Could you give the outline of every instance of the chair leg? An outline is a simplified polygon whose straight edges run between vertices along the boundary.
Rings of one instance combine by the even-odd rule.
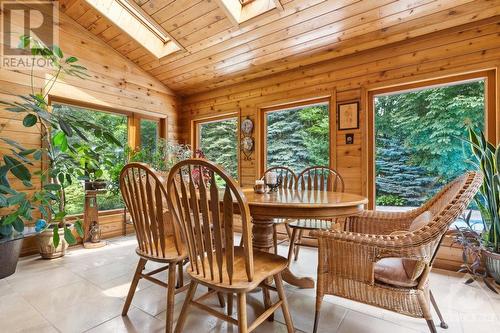
[[[224,308],[226,304],[224,297],[224,296],[221,292],[217,292],[217,296],[219,301],[219,304],[221,308]]]
[[[445,322],[438,306],[431,290],[429,290],[430,298],[432,304],[440,320],[440,327],[447,330],[448,326]]]
[[[429,306],[429,300],[426,296],[425,291],[423,292],[421,291],[417,293],[417,297],[418,301],[423,313],[423,316],[426,321],[428,326],[431,333],[437,333],[437,331],[434,323],[432,317]]]
[[[300,247],[300,245],[296,244],[295,246],[294,261],[297,261],[298,259]],[[303,229],[300,229],[298,236],[297,243],[300,243],[302,240],[303,233]]]
[[[138,283],[141,278],[141,274],[144,269],[147,262],[147,260],[143,258],[140,258],[130,287],[122,312],[122,316],[126,316],[128,312],[129,308],[137,287]]]
[[[174,311],[175,286],[177,265],[170,265],[168,272],[167,295],[166,323],[166,333],[170,333],[173,331]]]
[[[286,224],[285,222],[285,227],[287,234],[287,235],[290,240],[292,232],[290,227],[287,222]]]
[[[426,318],[426,320],[427,324],[431,333],[437,333],[437,331],[434,323],[432,319],[427,320]]]
[[[177,264],[178,270],[177,283],[176,287],[179,288],[181,288],[184,284],[183,264],[183,262],[182,261]]]
[[[247,317],[246,300],[246,294],[244,293],[239,293],[237,294],[238,302],[237,306],[238,316],[238,325],[239,333],[248,333]]]
[[[319,323],[321,307],[323,299],[323,296],[321,296],[317,295],[316,302],[315,315],[314,320],[313,333],[316,333]]]
[[[272,304],[269,290],[265,288],[262,288],[263,299],[265,310],[269,309],[270,308]],[[266,319],[269,321],[274,321],[274,314],[272,314]],[[267,281],[267,283],[270,283],[270,281]]]
[[[294,328],[291,316],[289,312],[289,309],[285,293],[282,280],[281,273],[274,275],[274,277],[275,283],[278,294],[279,297],[282,302],[282,306],[281,304],[283,314],[287,328],[288,333],[292,333],[294,332]]]
[[[297,230],[299,229],[293,228],[292,233],[290,240],[288,256],[288,265],[289,267],[292,260],[295,247],[295,245],[297,234]]]
[[[234,301],[233,293],[228,293],[227,296],[227,312],[228,316],[232,316],[233,312],[233,299]]]
[[[197,287],[198,283],[194,281],[191,281],[190,284],[189,288],[180,313],[175,329],[175,333],[180,333],[183,331],[183,327],[186,319],[189,306],[195,294]]]
[[[277,228],[277,224],[273,224],[273,240],[274,254],[278,255],[278,241]]]

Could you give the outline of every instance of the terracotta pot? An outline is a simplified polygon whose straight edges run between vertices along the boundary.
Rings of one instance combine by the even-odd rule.
[[[493,277],[497,284],[500,284],[500,254],[484,250],[483,251],[483,255],[485,259],[486,267],[490,276]]]
[[[37,235],[37,240],[39,252],[42,258],[46,259],[50,259],[57,258],[64,256],[69,245],[64,238],[64,228],[59,228],[58,232],[60,239],[59,245],[55,248],[53,241],[53,228],[48,228]],[[72,227],[72,225],[67,225],[68,227]]]
[[[22,245],[23,239],[23,235],[17,236],[12,236],[0,238],[0,279],[7,277],[15,273],[16,268]]]

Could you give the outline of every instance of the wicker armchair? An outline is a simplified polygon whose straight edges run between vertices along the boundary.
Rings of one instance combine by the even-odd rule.
[[[317,294],[314,333],[317,329],[322,300],[325,294],[330,294],[390,310],[406,315],[425,319],[431,332],[436,332],[430,309],[431,301],[441,321],[441,327],[446,328],[445,324],[428,286],[428,279],[435,256],[442,239],[449,227],[470,203],[482,182],[482,174],[469,172],[450,183],[424,205],[409,212],[380,212],[368,211],[358,216],[349,218],[346,227],[347,231],[313,231],[319,242]],[[377,269],[383,260],[397,262],[407,260],[411,261],[419,267],[412,276],[405,276],[405,283],[382,281],[377,274]],[[431,215],[429,222],[414,231],[408,231],[413,221],[424,212]]]

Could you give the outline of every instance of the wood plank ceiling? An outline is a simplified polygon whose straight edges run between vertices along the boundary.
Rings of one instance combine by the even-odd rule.
[[[181,95],[189,95],[241,82],[339,57],[346,56],[380,46],[494,16],[500,15],[500,0],[279,0],[275,9],[240,24],[229,18],[219,0],[133,0],[146,13],[176,40],[185,49],[157,59],[125,32],[111,23],[83,0],[60,0],[61,10],[77,22]]]

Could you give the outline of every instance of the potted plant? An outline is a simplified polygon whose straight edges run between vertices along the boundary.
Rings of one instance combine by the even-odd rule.
[[[500,285],[500,168],[500,144],[495,147],[492,143],[488,142],[483,132],[477,134],[473,129],[469,128],[469,142],[475,159],[474,164],[483,173],[484,179],[478,193],[475,198],[475,202],[480,211],[483,224],[482,231],[477,231],[470,227],[458,234],[458,241],[464,246],[464,250],[468,253],[474,253],[474,276],[479,267],[482,258],[484,258],[486,269],[490,276]],[[471,259],[464,254],[464,261]],[[486,275],[480,272],[479,275]]]
[[[61,257],[68,245],[77,242],[71,226],[65,222],[66,212],[65,188],[73,182],[82,171],[78,160],[82,155],[71,138],[76,137],[84,141],[88,141],[85,133],[90,131],[112,143],[118,143],[109,130],[85,120],[79,119],[69,114],[62,115],[50,112],[50,106],[47,100],[51,90],[61,75],[75,76],[82,79],[87,76],[85,67],[78,65],[78,59],[71,56],[66,58],[58,46],[46,47],[30,37],[21,36],[22,47],[30,50],[32,55],[42,57],[52,64],[50,78],[43,87],[37,91],[34,85],[34,73],[31,71],[31,95],[19,96],[20,102],[0,102],[7,106],[5,110],[23,115],[23,126],[28,127],[36,126],[40,129],[42,145],[37,149],[26,149],[17,142],[0,135],[0,139],[10,147],[10,153],[5,153],[0,164],[0,208],[3,208],[0,217],[0,234],[4,238],[12,237],[15,232],[22,233],[24,229],[24,222],[33,220],[33,212],[38,211],[42,217],[35,223],[38,233],[39,249],[43,258]],[[18,178],[25,190],[14,189],[9,180],[9,175]],[[33,176],[39,177],[42,184],[41,188],[34,191],[32,180]],[[74,226],[78,234],[83,236],[82,222],[77,221]],[[41,167],[32,174],[27,166]],[[0,257],[7,254],[0,247]]]

